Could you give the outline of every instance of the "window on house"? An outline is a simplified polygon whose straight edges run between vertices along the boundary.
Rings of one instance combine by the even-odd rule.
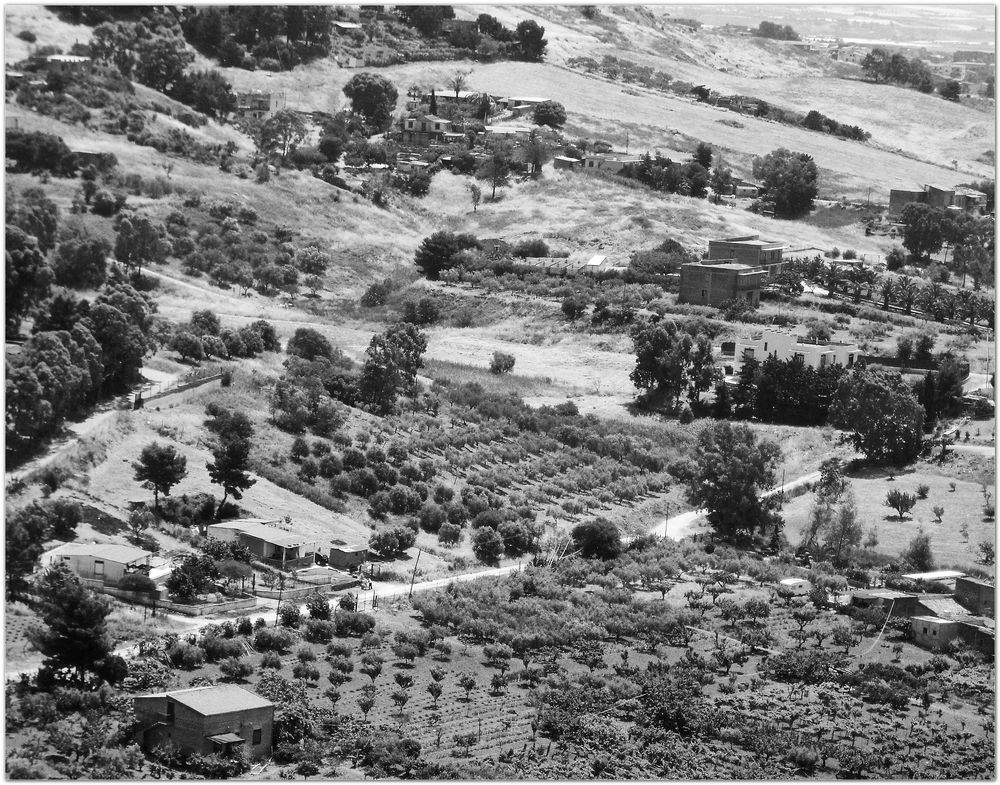
[[[707,295],[707,291],[705,290],[701,290],[701,295],[702,299],[705,299]]]
[[[262,729],[253,729],[252,744],[254,745],[258,745],[262,743]]]
[[[94,571],[95,575],[100,576],[104,576],[104,562],[101,560],[96,560],[94,563]]]
[[[925,635],[928,631],[927,627],[923,627],[923,632]]]
[[[764,344],[764,351],[767,352],[768,350],[768,344],[766,341]]]
[[[848,360],[847,367],[849,368],[853,367],[854,361],[854,354],[852,353],[848,355]]]
[[[173,701],[168,701],[166,705],[166,715],[169,720],[173,720],[175,712],[175,705]]]

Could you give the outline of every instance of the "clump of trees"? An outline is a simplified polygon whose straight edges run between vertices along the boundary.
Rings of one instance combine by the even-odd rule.
[[[800,37],[790,25],[782,25],[768,21],[762,21],[752,33],[756,36],[775,40],[792,41],[799,41]]]
[[[910,87],[925,93],[932,93],[934,85],[931,73],[926,64],[918,58],[908,59],[899,52],[891,54],[883,48],[875,47],[867,54],[861,64],[865,77],[872,81]]]
[[[898,372],[893,372],[880,368],[858,367],[842,379],[838,386],[830,413],[831,420],[836,426],[851,430],[853,445],[874,463],[902,466],[914,459],[921,449],[925,414],[924,410]]]

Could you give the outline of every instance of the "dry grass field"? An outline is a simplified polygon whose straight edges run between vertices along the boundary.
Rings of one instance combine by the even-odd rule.
[[[959,479],[925,464],[915,466],[891,475],[885,470],[872,470],[850,477],[850,487],[856,499],[859,521],[867,537],[868,532],[874,531],[878,538],[877,552],[895,557],[905,550],[912,538],[921,530],[930,536],[935,562],[939,568],[962,568],[973,565],[993,571],[993,566],[978,565],[978,544],[985,541],[996,544],[996,523],[983,519],[982,483]],[[785,534],[793,545],[799,545],[815,495],[809,493],[785,503],[783,513],[786,523]],[[913,510],[902,519],[892,510],[884,505],[886,494],[894,488],[915,495],[920,484],[926,484],[930,489],[927,499],[919,500]],[[944,508],[941,522],[937,522],[933,508],[939,506]]]

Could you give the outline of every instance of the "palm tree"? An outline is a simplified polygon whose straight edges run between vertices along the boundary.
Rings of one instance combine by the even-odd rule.
[[[907,276],[902,276],[897,283],[897,294],[898,300],[904,309],[905,315],[912,315],[912,308],[917,296],[918,290],[918,286],[916,282]]]
[[[937,319],[939,311],[938,302],[944,292],[944,288],[940,283],[935,281],[924,287],[920,288],[917,294],[917,301],[924,313]]]
[[[852,265],[846,276],[852,287],[853,303],[860,303],[862,290],[869,278],[869,271],[861,265]]]
[[[879,289],[879,293],[882,299],[883,305],[883,310],[888,311],[891,304],[896,295],[896,285],[892,278],[886,277],[881,282]]]
[[[824,278],[828,291],[828,296],[833,298],[838,287],[844,278],[843,272],[839,265],[831,263],[826,266],[824,273]]]

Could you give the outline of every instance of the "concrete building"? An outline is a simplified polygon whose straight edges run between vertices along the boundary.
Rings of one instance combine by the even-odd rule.
[[[761,286],[768,273],[763,267],[731,262],[698,261],[681,265],[679,302],[703,305],[718,306],[729,300],[738,298],[747,300],[755,306],[759,304]]]
[[[960,635],[962,627],[958,621],[932,616],[923,615],[911,617],[911,628],[915,644],[938,651]]]
[[[761,239],[759,233],[752,233],[747,235],[709,241],[708,258],[711,262],[726,260],[746,265],[763,267],[770,276],[782,271],[782,254],[785,244],[779,241]]]
[[[995,586],[981,579],[964,576],[956,578],[955,593],[955,600],[974,614],[993,618],[995,614],[995,600],[996,590]]]
[[[367,544],[355,543],[333,542],[329,550],[329,565],[334,568],[350,572],[361,569],[368,558],[369,550]]]
[[[642,160],[640,156],[624,154],[587,154],[583,160],[582,168],[588,171],[594,169],[608,172],[612,174],[617,174],[626,166],[632,164],[638,163]]]
[[[403,121],[403,130],[401,136],[401,140],[404,145],[411,145],[424,147],[436,144],[443,144],[460,143],[465,141],[465,133],[454,132],[454,123],[450,120],[430,114],[407,118]]]
[[[785,331],[769,329],[763,331],[761,335],[746,341],[737,341],[734,360],[738,363],[748,360],[762,361],[768,357],[775,357],[781,361],[800,359],[807,367],[818,369],[833,365],[839,365],[849,368],[853,367],[859,355],[859,347],[854,344],[810,340]]]
[[[279,521],[270,521],[259,519],[244,519],[208,525],[207,536],[226,542],[238,542],[246,547],[263,562],[284,569],[307,567],[315,563],[317,548],[316,540],[306,535],[279,526]]]
[[[913,189],[890,189],[889,213],[890,217],[898,217],[905,206],[911,203],[922,203],[941,209],[953,208],[957,210],[976,211],[984,208],[987,198],[986,194],[972,189],[959,187],[949,188],[926,184],[921,190]]]
[[[584,165],[584,160],[565,156],[553,156],[553,168],[559,170],[569,170],[582,168]]]
[[[236,106],[233,114],[240,119],[249,120],[262,120],[266,119],[275,113],[286,108],[286,95],[282,92],[268,92],[256,90],[236,93]]]
[[[45,553],[40,560],[43,566],[64,565],[82,580],[96,588],[105,586],[116,587],[125,576],[131,574],[145,575],[155,582],[160,582],[170,575],[171,569],[167,560],[155,557],[152,553],[133,546],[107,543],[67,543]]]
[[[270,756],[275,707],[272,702],[236,685],[217,685],[133,697],[137,726],[135,739],[145,751],[170,746],[182,753],[204,755],[218,753],[227,756],[242,750],[253,761]]]

